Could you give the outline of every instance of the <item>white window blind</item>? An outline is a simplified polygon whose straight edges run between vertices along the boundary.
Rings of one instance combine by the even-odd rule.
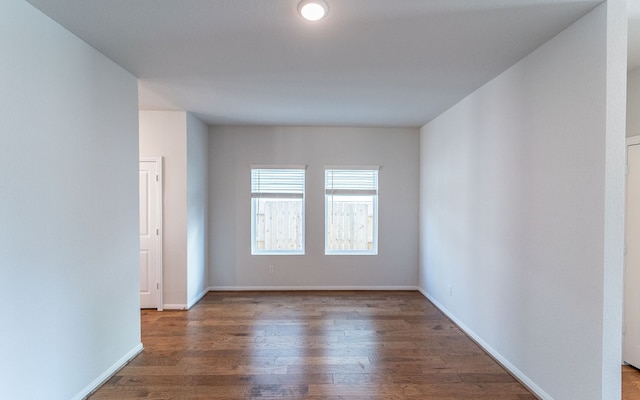
[[[305,182],[305,170],[301,168],[276,169],[270,168],[257,168],[251,170],[251,194],[252,198],[301,198],[304,196]]]
[[[378,185],[378,169],[327,169],[325,172],[325,193],[328,195],[377,195]]]

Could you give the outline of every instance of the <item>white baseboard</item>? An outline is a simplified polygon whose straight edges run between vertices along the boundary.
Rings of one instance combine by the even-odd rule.
[[[210,290],[209,288],[205,288],[202,292],[198,294],[195,298],[189,301],[187,305],[187,309],[189,309],[204,297]]]
[[[529,378],[487,343],[472,330],[461,321],[459,320],[442,305],[431,296],[423,289],[419,287],[416,289],[442,312],[463,331],[477,344],[493,358],[497,362],[503,366],[507,370],[528,389],[538,397],[543,400],[553,400],[553,398]]]
[[[163,304],[163,310],[188,310],[204,297],[210,291],[415,291],[420,289],[415,286],[210,286],[204,290],[187,304]]]
[[[164,304],[163,307],[164,310],[186,310],[188,309],[186,304]]]
[[[88,397],[91,393],[97,389],[105,382],[109,379],[118,371],[123,367],[132,359],[136,356],[143,351],[143,347],[142,343],[140,343],[132,349],[97,378],[75,396],[71,400],[80,400]]]
[[[415,291],[420,289],[415,286],[210,286],[207,291]]]

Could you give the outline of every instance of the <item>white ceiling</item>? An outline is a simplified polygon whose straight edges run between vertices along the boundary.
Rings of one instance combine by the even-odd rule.
[[[600,0],[329,0],[329,13],[324,20],[314,23],[305,22],[296,14],[297,0],[28,0],[36,7],[139,78],[141,109],[192,111],[207,124],[229,124],[420,127],[599,5]],[[640,44],[640,0],[630,0],[636,26],[631,30]],[[640,47],[630,54],[630,61],[640,68]]]

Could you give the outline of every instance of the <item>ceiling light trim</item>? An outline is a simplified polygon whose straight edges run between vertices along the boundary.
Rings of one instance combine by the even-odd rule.
[[[314,22],[318,21],[322,19],[327,15],[328,11],[328,4],[323,0],[301,0],[298,5],[298,12],[301,17],[308,21]]]

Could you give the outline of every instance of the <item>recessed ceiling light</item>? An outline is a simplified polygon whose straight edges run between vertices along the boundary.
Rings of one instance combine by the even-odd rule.
[[[328,11],[328,7],[327,3],[323,0],[302,0],[298,6],[298,11],[301,16],[307,20],[312,21],[317,21],[321,19],[326,15]]]

